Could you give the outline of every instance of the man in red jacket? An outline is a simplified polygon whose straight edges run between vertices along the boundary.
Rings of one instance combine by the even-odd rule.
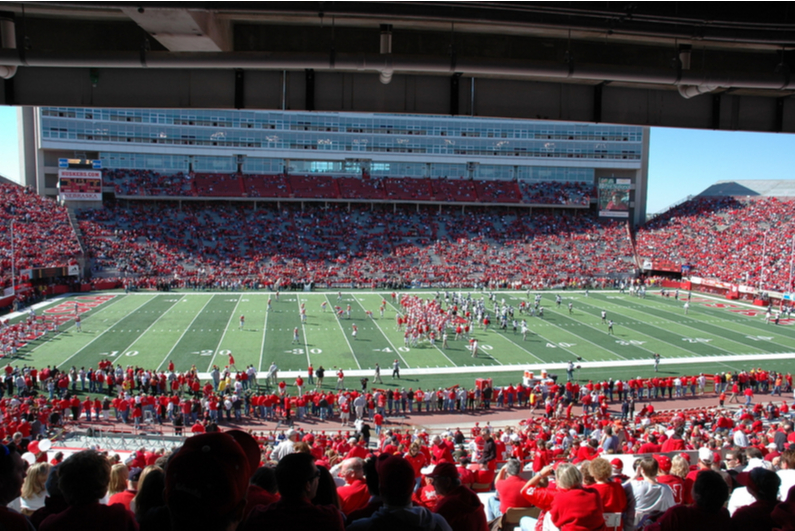
[[[370,496],[367,486],[364,479],[364,464],[362,459],[358,457],[353,457],[345,460],[342,464],[340,475],[346,482],[345,486],[338,487],[337,491],[340,501],[342,511],[346,516],[356,510],[364,508],[368,503]]]
[[[431,480],[437,493],[441,498],[435,507],[434,512],[444,517],[453,531],[488,531],[488,526],[483,505],[475,492],[461,484],[459,476],[454,464],[444,462],[436,465],[433,470],[428,476]]]

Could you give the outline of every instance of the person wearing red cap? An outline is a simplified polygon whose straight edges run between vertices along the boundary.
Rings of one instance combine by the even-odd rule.
[[[278,463],[275,470],[276,479],[280,495],[279,501],[270,505],[255,507],[239,529],[243,531],[258,531],[264,529],[314,529],[326,531],[344,531],[342,512],[332,505],[313,505],[310,500],[315,497],[319,485],[320,472],[314,463],[314,459],[310,454],[298,452],[286,455]]]
[[[484,507],[477,495],[468,487],[461,485],[458,471],[453,463],[443,462],[435,465],[433,469],[428,475],[440,499],[436,505],[434,512],[444,517],[453,531],[487,531],[488,527]]]
[[[59,483],[60,489],[69,506],[66,510],[49,516],[43,520],[39,526],[39,531],[58,531],[68,529],[78,529],[90,531],[98,531],[110,529],[125,531],[137,531],[138,527],[133,514],[122,505],[103,505],[98,502],[106,493],[110,480],[111,465],[106,457],[93,450],[85,450],[72,455],[58,467]],[[0,520],[5,526],[6,520]]]
[[[689,466],[686,460],[678,455],[672,459],[665,455],[653,455],[659,466],[660,474],[657,478],[659,483],[669,486],[673,493],[675,503],[679,504],[684,502],[684,498],[685,478],[689,471]]]
[[[660,451],[665,453],[684,450],[686,446],[683,437],[684,429],[681,425],[674,430],[674,434],[663,443]]]
[[[610,463],[611,469],[611,481],[622,484],[630,478],[623,473],[623,469],[624,465],[622,460],[618,458],[614,458]]]

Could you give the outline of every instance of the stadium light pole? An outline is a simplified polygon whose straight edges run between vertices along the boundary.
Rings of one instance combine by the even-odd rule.
[[[767,242],[768,230],[764,234],[763,246],[763,250],[761,258],[760,271],[759,289],[761,292],[763,288],[763,284],[765,277],[765,267],[766,254]]]
[[[15,300],[15,252],[14,229],[14,220],[11,220],[10,225],[11,249],[11,254],[12,276],[12,294]]]
[[[789,278],[788,287],[788,291],[792,291],[793,264],[793,260],[795,260],[795,237],[793,237],[792,242],[791,256],[790,263]]]

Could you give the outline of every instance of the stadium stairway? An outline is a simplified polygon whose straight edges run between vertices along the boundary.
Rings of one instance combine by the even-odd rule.
[[[74,207],[68,207],[67,211],[69,222],[75,234],[81,253],[77,259],[82,271],[86,270],[88,255],[85,251],[86,247],[83,240],[83,235],[79,225]]]

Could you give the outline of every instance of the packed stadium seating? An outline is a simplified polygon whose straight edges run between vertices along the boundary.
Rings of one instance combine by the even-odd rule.
[[[519,211],[510,213],[441,211],[426,211],[355,208],[308,208],[303,211],[292,205],[283,205],[281,212],[271,208],[245,209],[213,204],[204,205],[184,204],[181,211],[168,204],[110,208],[80,212],[80,226],[90,255],[96,266],[142,277],[177,276],[184,282],[197,281],[201,270],[203,282],[217,282],[228,278],[253,279],[264,285],[278,278],[325,283],[359,283],[384,282],[394,279],[404,282],[416,281],[457,286],[474,282],[505,284],[517,281],[541,287],[581,281],[613,272],[628,271],[632,264],[631,248],[623,225],[615,221],[599,222],[586,213],[557,215]]]
[[[288,177],[293,197],[298,198],[325,199],[336,199],[340,197],[340,192],[335,179],[329,176],[317,175],[292,175]]]
[[[383,200],[386,196],[381,180],[377,179],[364,179],[356,177],[341,177],[336,179],[340,190],[340,197],[343,199]]]
[[[14,222],[14,253],[16,272],[19,277],[20,270],[38,267],[64,267],[75,263],[81,252],[77,237],[69,221],[66,208],[59,206],[55,202],[41,197],[29,189],[11,184],[0,183],[0,243],[0,280],[4,286],[10,285],[12,264],[11,223]]]
[[[592,186],[587,186],[583,183],[577,182],[521,182],[520,186],[523,196],[523,202],[531,204],[542,204],[576,206],[587,206],[590,202],[590,197],[594,195],[594,191]]]
[[[613,273],[630,272],[637,256],[670,266],[690,265],[694,275],[784,291],[789,289],[795,215],[794,201],[772,198],[696,198],[677,206],[637,229],[634,248],[623,223],[597,220],[587,209],[547,212],[537,209],[500,212],[479,207],[458,208],[374,207],[367,205],[325,208],[309,202],[301,212],[297,203],[282,204],[278,213],[274,203],[241,203],[235,207],[203,202],[197,205],[164,202],[140,206],[133,202],[80,213],[80,226],[95,272],[108,271],[137,276],[148,285],[167,272],[176,272],[183,282],[195,282],[203,269],[203,282],[217,282],[223,270],[228,277],[268,284],[274,276],[336,284],[398,281],[453,285],[476,281],[496,286],[514,282],[540,287],[576,283]],[[245,197],[427,201],[568,205],[579,206],[590,201],[591,190],[581,184],[533,184],[504,181],[450,180],[266,175],[160,175],[154,172],[128,170],[104,172],[121,195],[205,197]],[[14,219],[18,233],[17,268],[73,264],[81,249],[63,208],[19,187],[4,184],[0,189],[6,198],[0,237],[8,238],[9,220]],[[11,250],[4,246],[3,279],[8,284]]]
[[[730,198],[698,198],[682,203],[639,228],[636,235],[637,251],[641,258],[658,258],[692,266],[693,275],[755,286],[761,285],[770,290],[788,291],[793,247],[792,235],[795,228],[795,201],[774,198],[743,199]]]

